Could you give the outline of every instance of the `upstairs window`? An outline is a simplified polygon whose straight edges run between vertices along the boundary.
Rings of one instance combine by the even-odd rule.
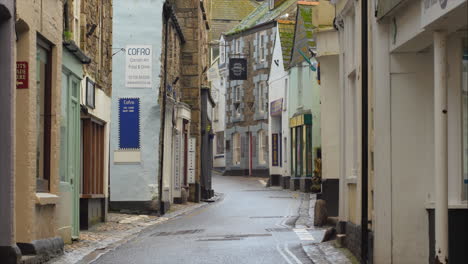
[[[266,84],[265,82],[260,82],[258,85],[258,111],[263,114],[265,111],[266,102],[265,98]]]
[[[36,65],[36,87],[37,91],[36,102],[36,137],[37,141],[36,148],[36,192],[49,192],[50,182],[51,134],[51,114],[52,72],[52,47],[38,36],[37,44]]]
[[[80,22],[81,4],[81,0],[74,0],[73,3],[73,38],[75,42],[79,47],[80,43],[80,36],[81,32],[80,27]]]
[[[234,89],[234,102],[240,102],[241,100],[241,91],[240,86],[236,86]]]
[[[260,60],[263,61],[266,59],[266,34],[262,33],[259,38],[259,46],[260,52],[259,50],[260,56]]]
[[[288,95],[288,78],[285,78],[284,88],[283,110],[285,112],[287,111]]]
[[[225,44],[226,43],[222,40],[219,45],[220,63],[220,64],[224,64],[226,61]]]
[[[95,83],[89,78],[87,78],[86,85],[86,105],[89,107],[94,109],[95,107]]]

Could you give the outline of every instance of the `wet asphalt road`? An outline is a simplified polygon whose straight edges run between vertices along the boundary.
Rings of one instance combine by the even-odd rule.
[[[214,191],[225,194],[221,200],[186,215],[181,216],[165,223],[150,228],[131,241],[102,256],[93,263],[98,264],[135,263],[160,263],[164,264],[181,263],[205,264],[252,263],[304,264],[311,263],[300,246],[301,240],[296,232],[292,228],[297,217],[301,199],[300,193],[267,188],[262,185],[259,178],[213,176]]]

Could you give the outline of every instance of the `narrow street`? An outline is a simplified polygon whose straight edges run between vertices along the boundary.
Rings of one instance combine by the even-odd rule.
[[[298,217],[298,213],[301,203],[301,193],[269,188],[265,188],[262,178],[233,177],[213,175],[214,188],[224,196],[217,202],[161,225],[148,229],[135,239],[102,256],[93,263],[204,263],[311,263],[301,246],[301,240],[311,242],[321,239],[322,231],[304,233],[304,230],[293,228]]]

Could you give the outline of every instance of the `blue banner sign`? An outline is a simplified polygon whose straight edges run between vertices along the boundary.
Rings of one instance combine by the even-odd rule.
[[[119,101],[119,149],[140,149],[140,98],[120,98]]]

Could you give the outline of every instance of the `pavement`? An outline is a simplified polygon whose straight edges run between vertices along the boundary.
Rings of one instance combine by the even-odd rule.
[[[66,247],[64,256],[49,263],[55,264],[90,263],[100,264],[113,263],[161,263],[165,264],[178,263],[210,264],[215,263],[245,263],[326,264],[335,263],[344,264],[353,263],[346,251],[335,247],[333,242],[320,243],[326,228],[313,228],[313,207],[315,203],[315,195],[283,190],[278,187],[266,187],[265,178],[229,176],[213,174],[213,187],[218,193],[214,203],[191,204],[180,206],[163,217],[110,214],[110,221],[82,234],[79,242]]]

